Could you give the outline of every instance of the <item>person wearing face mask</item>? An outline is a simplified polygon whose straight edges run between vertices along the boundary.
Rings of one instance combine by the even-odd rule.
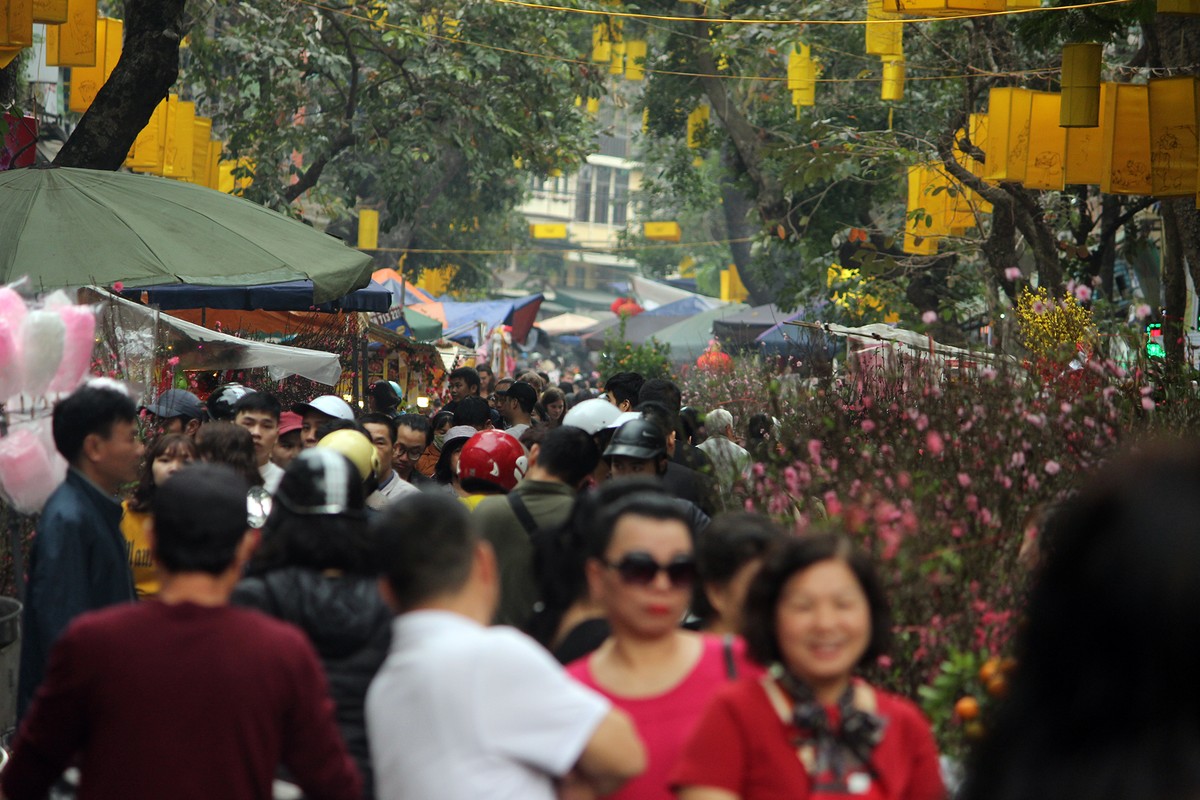
[[[155,597],[160,589],[147,526],[153,522],[151,510],[157,488],[182,467],[198,458],[193,437],[182,433],[162,434],[153,440],[146,453],[136,487],[131,497],[122,503],[121,532],[126,542],[130,567],[133,575],[136,594],[139,600]]]

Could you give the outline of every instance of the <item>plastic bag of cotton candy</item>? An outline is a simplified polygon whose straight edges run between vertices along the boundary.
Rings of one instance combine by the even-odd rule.
[[[73,304],[65,292],[59,291],[48,296],[39,304],[30,304],[11,286],[0,287],[0,404],[22,395],[32,403],[45,396],[71,392],[83,381],[91,363],[96,326],[95,311],[92,307]]]
[[[0,438],[0,487],[9,504],[23,514],[39,513],[50,495],[65,478],[67,463],[53,445],[52,424],[48,417],[22,423],[10,429],[8,435]]]

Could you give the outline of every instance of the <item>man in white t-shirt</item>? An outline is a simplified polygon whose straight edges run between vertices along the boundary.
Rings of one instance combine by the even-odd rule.
[[[376,519],[373,532],[379,541],[380,591],[396,613],[390,654],[374,678],[366,699],[367,724],[379,798],[438,798],[442,800],[554,800],[561,780],[577,781],[598,794],[609,794],[645,769],[645,751],[629,718],[599,695],[571,681],[550,654],[524,635],[508,627],[487,627],[499,600],[498,574],[492,548],[474,532],[466,507],[450,496],[423,493],[400,498]]]
[[[282,477],[284,470],[270,460],[278,439],[281,410],[281,405],[277,398],[266,392],[249,392],[236,401],[232,409],[234,423],[246,428],[250,432],[254,445],[257,465],[264,482],[264,488],[273,495]]]

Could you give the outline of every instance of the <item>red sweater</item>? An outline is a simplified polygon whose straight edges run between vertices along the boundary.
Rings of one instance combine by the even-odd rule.
[[[19,731],[11,761],[0,777],[0,787],[9,799],[40,798],[75,757],[81,772],[80,800],[148,800],[169,797],[179,800],[264,800],[271,797],[272,780],[280,763],[285,764],[310,800],[358,800],[362,784],[337,731],[321,665],[301,631],[248,609],[148,602],[85,614],[72,623],[51,651],[47,674]]]
[[[712,699],[671,774],[671,786],[699,786],[717,788],[732,792],[743,800],[795,800],[812,796],[810,779],[793,743],[800,732],[791,723],[785,725],[765,692],[761,679],[747,679],[725,687]],[[913,704],[902,698],[875,690],[877,713],[887,722],[883,739],[872,753],[871,764],[878,777],[864,796],[901,800],[937,800],[945,795],[939,772],[938,754],[928,722]]]

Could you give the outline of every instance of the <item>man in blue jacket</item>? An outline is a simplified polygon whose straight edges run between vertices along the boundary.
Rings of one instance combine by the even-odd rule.
[[[50,647],[72,619],[84,612],[136,599],[120,523],[123,510],[115,496],[121,486],[136,479],[143,450],[137,428],[137,405],[117,384],[88,383],[57,404],[52,415],[53,435],[56,447],[70,466],[65,480],[49,498],[43,510],[32,544],[23,616],[23,631],[18,688],[18,715],[23,715],[44,675]]]

